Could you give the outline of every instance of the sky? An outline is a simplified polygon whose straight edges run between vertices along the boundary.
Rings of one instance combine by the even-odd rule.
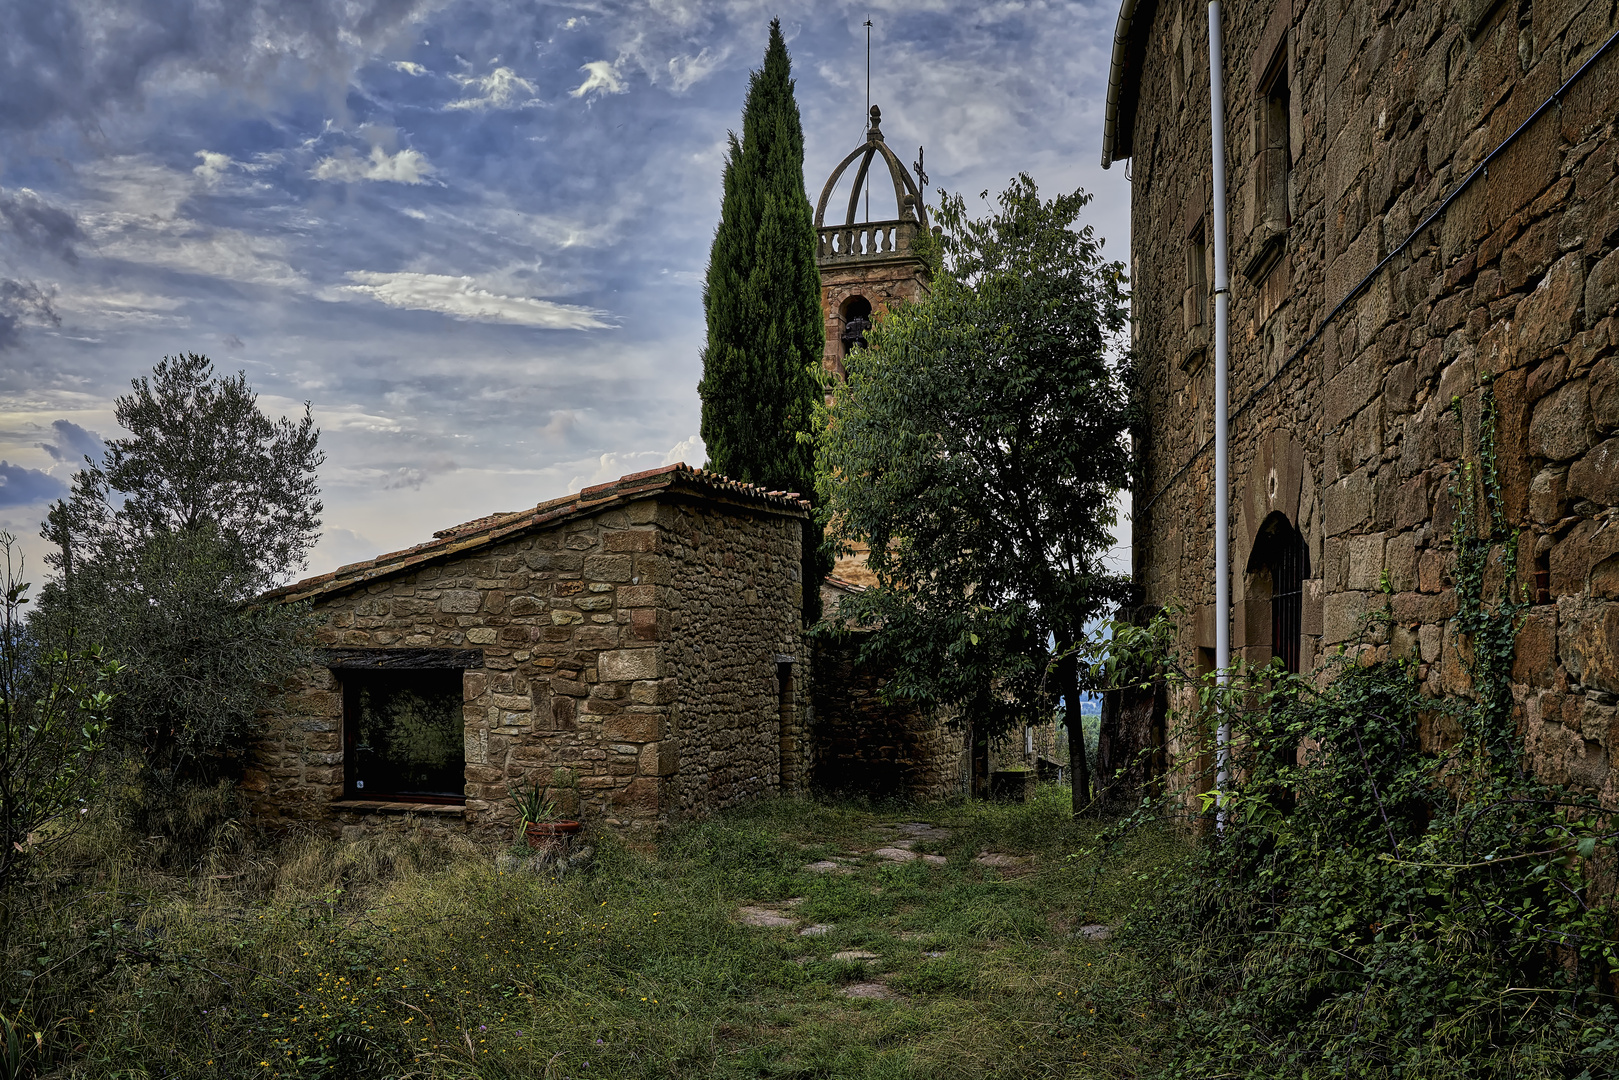
[[[932,187],[976,197],[1027,171],[1048,195],[1081,187],[1096,196],[1085,215],[1114,259],[1128,259],[1126,169],[1098,167],[1116,2],[889,0],[867,3],[734,1],[553,4],[458,0],[0,0],[0,379],[0,527],[17,535],[34,579],[42,574],[39,522],[87,455],[118,434],[113,401],[166,354],[204,352],[222,372],[243,371],[272,417],[311,409],[321,432],[323,529],[306,574],[426,541],[434,530],[497,511],[516,510],[635,470],[706,459],[698,431],[703,274],[717,217],[725,145],[776,16],[787,38],[806,139],[806,186],[813,201],[835,164],[864,139],[867,19],[872,20],[870,90],[890,146],[908,163],[922,145]]]

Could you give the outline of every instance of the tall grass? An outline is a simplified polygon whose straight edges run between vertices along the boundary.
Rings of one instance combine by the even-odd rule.
[[[8,963],[9,1009],[47,1033],[33,1064],[42,1075],[66,1077],[986,1077],[1134,1075],[1154,1060],[1156,1029],[1130,988],[1151,984],[1125,954],[1070,936],[1078,923],[1119,921],[1136,899],[1127,880],[1068,857],[1096,828],[1071,821],[1064,792],[1050,792],[1024,806],[890,807],[774,800],[672,833],[654,856],[636,853],[602,835],[593,872],[553,881],[498,869],[495,849],[429,826],[345,843],[323,836],[292,837],[272,846],[243,826],[219,821],[190,873],[178,873],[141,840],[113,827],[86,833],[50,867],[31,902],[25,945]],[[918,847],[948,855],[948,865],[890,864],[859,855],[894,835],[881,826],[921,818],[953,828],[951,839]],[[788,901],[803,921],[835,924],[824,938],[745,926],[736,918],[737,905]],[[1180,852],[1174,838],[1141,833],[1119,865],[1160,865]],[[849,982],[882,979],[898,1000],[854,1000],[841,995]],[[1034,858],[1004,873],[972,862],[985,848]],[[804,867],[824,856],[849,858],[856,873],[819,875]],[[838,962],[831,954],[849,948],[878,953],[878,962]]]

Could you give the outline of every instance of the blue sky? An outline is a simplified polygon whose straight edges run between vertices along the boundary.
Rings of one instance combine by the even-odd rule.
[[[0,525],[21,536],[37,578],[40,519],[85,454],[116,433],[112,400],[167,352],[204,352],[223,370],[242,369],[275,415],[311,402],[323,436],[325,529],[309,573],[425,540],[435,529],[673,460],[702,464],[698,395],[702,277],[718,210],[725,132],[738,126],[749,69],[761,62],[770,18],[779,15],[787,35],[806,136],[806,183],[813,199],[836,162],[863,138],[866,18],[873,20],[871,92],[890,144],[909,162],[922,144],[933,187],[975,195],[1027,170],[1048,193],[1081,186],[1097,195],[1088,215],[1115,259],[1128,257],[1128,185],[1123,168],[1099,169],[1103,101],[1116,3],[1008,2],[754,3],[750,1],[547,4],[476,0],[0,0],[0,354]]]

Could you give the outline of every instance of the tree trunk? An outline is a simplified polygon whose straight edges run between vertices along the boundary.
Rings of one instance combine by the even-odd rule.
[[[1090,772],[1086,752],[1078,680],[1078,664],[1072,653],[1072,640],[1059,643],[1059,651],[1064,657],[1059,666],[1059,686],[1065,705],[1065,723],[1068,735],[1072,784],[1072,809],[1075,817],[1091,808],[1091,793]]]
[[[971,797],[976,800],[987,800],[989,796],[989,737],[975,724],[971,729],[970,762],[971,777],[970,781]]]

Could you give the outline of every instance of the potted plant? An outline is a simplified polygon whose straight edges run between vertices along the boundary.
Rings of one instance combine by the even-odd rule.
[[[563,820],[558,817],[555,799],[551,797],[549,787],[543,789],[536,781],[529,789],[508,789],[520,816],[520,826],[530,848],[536,850],[564,848],[581,827],[580,821]]]

